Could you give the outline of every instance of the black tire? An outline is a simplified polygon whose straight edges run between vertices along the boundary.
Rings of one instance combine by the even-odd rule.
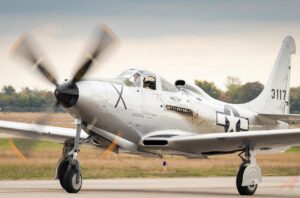
[[[257,185],[243,186],[242,185],[244,172],[246,168],[246,166],[241,166],[239,170],[236,178],[236,186],[238,191],[240,195],[252,195],[256,192],[258,185],[256,184]]]
[[[69,164],[68,160],[63,160],[60,164],[58,168],[58,177],[60,184],[61,185],[63,189],[65,189],[64,184],[64,178],[65,174],[67,171],[68,166]]]
[[[69,193],[76,193],[80,191],[82,184],[82,177],[80,173],[79,177],[79,181],[77,182],[76,183],[76,179],[78,172],[75,167],[68,167],[68,169],[66,173],[65,174],[63,182],[64,189]]]

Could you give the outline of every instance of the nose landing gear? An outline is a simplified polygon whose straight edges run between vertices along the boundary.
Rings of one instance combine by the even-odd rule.
[[[81,128],[81,120],[77,118],[76,123],[76,127],[77,125],[75,140],[66,140],[64,144],[63,152],[63,156],[61,160],[59,160],[57,167],[56,174],[56,178],[59,179],[61,185],[67,192],[72,193],[76,193],[80,191],[82,184],[82,178],[81,174],[79,161],[77,159],[77,155],[79,151],[80,138]]]

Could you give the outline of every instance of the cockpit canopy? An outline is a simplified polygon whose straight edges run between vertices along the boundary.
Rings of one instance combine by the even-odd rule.
[[[130,87],[140,87],[141,85],[141,80],[142,76],[141,72],[138,71],[133,69],[129,69],[131,70],[127,70],[122,73],[118,76],[117,75],[117,79],[119,79],[126,85]]]
[[[143,70],[134,69],[130,69],[125,71],[118,76],[117,75],[117,79],[121,80],[126,86],[131,87],[141,87],[145,89],[155,90],[159,90],[171,92],[175,92],[179,91],[176,87],[176,86],[170,83],[169,82],[153,73]]]

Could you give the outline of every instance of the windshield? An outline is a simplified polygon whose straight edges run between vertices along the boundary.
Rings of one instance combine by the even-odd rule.
[[[119,79],[123,81],[125,85],[132,87],[140,87],[141,85],[141,74],[135,70],[128,70],[124,72],[117,77],[117,79]]]

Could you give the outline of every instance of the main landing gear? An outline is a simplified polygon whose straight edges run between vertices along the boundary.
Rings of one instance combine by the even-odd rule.
[[[238,191],[240,195],[252,195],[256,192],[258,185],[258,184],[262,182],[262,177],[260,168],[256,163],[256,155],[253,147],[250,147],[244,151],[239,155],[243,161],[241,165],[237,174],[236,181],[236,186]]]
[[[77,159],[77,155],[79,151],[80,138],[81,126],[81,120],[77,118],[76,123],[76,127],[77,125],[75,140],[74,139],[68,140],[65,141],[63,151],[63,155],[61,159],[59,161],[57,165],[56,172],[56,178],[60,180],[59,181],[62,187],[69,193],[76,193],[80,191],[82,184],[82,178],[80,170],[80,165],[78,160]]]

